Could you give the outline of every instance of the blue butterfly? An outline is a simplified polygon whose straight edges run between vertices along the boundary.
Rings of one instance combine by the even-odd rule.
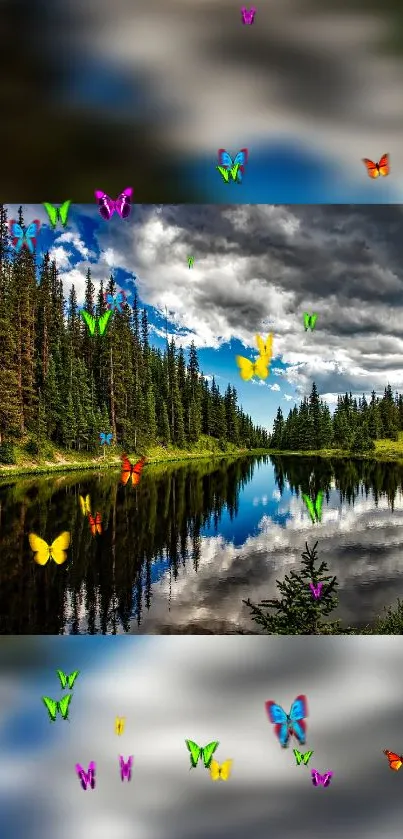
[[[290,735],[294,735],[302,746],[306,741],[306,725],[304,721],[308,714],[307,705],[307,700],[305,695],[299,695],[294,701],[289,712],[288,716],[280,705],[270,700],[265,703],[265,707],[270,720],[275,726],[275,732],[279,740],[282,747],[288,747]]]
[[[100,441],[101,445],[105,445],[106,444],[110,445],[112,440],[113,434],[111,433],[105,434],[107,433],[101,432],[99,436],[100,436]]]
[[[236,164],[239,164],[239,167],[237,177],[238,182],[241,183],[244,171],[244,168],[248,160],[248,149],[243,147],[233,159],[225,149],[218,149],[218,155],[219,165],[226,169],[233,169]]]
[[[9,223],[9,228],[11,236],[13,240],[13,246],[18,253],[24,245],[32,255],[34,253],[34,249],[36,245],[36,237],[38,234],[40,227],[40,221],[36,220],[32,221],[25,230],[16,220],[11,220]]]
[[[104,295],[104,300],[107,307],[109,309],[117,311],[122,312],[122,306],[125,302],[126,298],[124,291],[120,291],[117,295],[113,296],[112,294],[105,292]]]

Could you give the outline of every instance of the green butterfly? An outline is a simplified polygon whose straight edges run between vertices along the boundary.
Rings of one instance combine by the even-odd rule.
[[[322,508],[324,493],[321,489],[318,493],[314,502],[311,499],[308,495],[302,494],[302,497],[311,516],[312,523],[320,522],[322,515]]]
[[[309,751],[303,754],[296,749],[293,750],[296,760],[296,764],[299,765],[302,763],[307,766],[310,759],[314,752],[313,751]]]
[[[45,202],[43,205],[45,208],[50,220],[51,226],[55,229],[59,219],[62,224],[64,228],[67,223],[68,214],[71,202],[72,201],[68,200],[63,203],[60,207],[55,207],[54,205]]]
[[[68,720],[69,706],[72,698],[72,694],[68,694],[59,701],[52,700],[48,697],[42,697],[42,701],[43,701],[48,711],[49,717],[51,722],[56,722],[57,713],[59,712],[64,720]]]
[[[69,688],[67,689],[72,689],[75,681],[78,676],[80,671],[75,671],[71,674],[69,676],[60,670],[56,670],[57,674],[60,680],[62,689]]]
[[[85,323],[88,327],[91,336],[94,336],[96,330],[96,326],[98,325],[99,333],[101,336],[104,334],[110,318],[112,314],[112,310],[107,311],[99,318],[94,318],[90,313],[85,310],[81,310],[81,314]]]
[[[303,317],[304,319],[304,327],[306,332],[309,329],[313,330],[315,326],[317,319],[317,314],[315,313],[311,315],[307,314],[309,313],[304,313]]]
[[[200,747],[194,742],[190,740],[185,740],[186,745],[190,753],[191,768],[196,768],[198,762],[201,759],[204,763],[205,768],[209,768],[213,755],[219,745],[219,741],[213,741],[204,747]]]
[[[231,174],[233,181],[237,181],[237,178],[240,165],[241,164],[237,163],[231,168],[227,168],[220,166],[216,167],[222,176],[225,182],[229,183],[229,175]]]

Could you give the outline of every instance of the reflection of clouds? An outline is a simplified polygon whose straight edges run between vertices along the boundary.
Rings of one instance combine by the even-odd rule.
[[[268,502],[268,496],[264,495],[260,497],[255,496],[253,499],[253,506],[267,506]]]
[[[390,682],[403,666],[401,643],[391,638],[310,638],[308,643],[292,638],[158,638],[135,646],[132,639],[105,639],[105,658],[91,667],[91,638],[80,644],[88,652],[75,693],[70,725],[46,726],[39,744],[19,752],[12,741],[0,740],[4,765],[10,765],[13,786],[0,774],[0,826],[8,825],[6,835],[15,839],[71,839],[133,839],[200,839],[217,833],[225,839],[241,839],[248,833],[259,839],[280,835],[285,839],[296,839],[296,822],[309,807],[309,833],[317,836],[324,828],[331,839],[354,835],[361,839],[374,835],[373,827],[382,825],[382,836],[395,839],[401,827],[401,794],[381,752],[383,748],[399,749],[395,739],[401,720],[400,692],[390,690]],[[308,694],[308,747],[314,750],[315,767],[334,771],[331,789],[324,794],[313,789],[308,768],[296,767],[292,749],[280,750],[264,710],[265,699],[273,698],[287,709],[300,691]],[[213,784],[204,769],[190,770],[184,739],[190,737],[201,744],[216,737],[221,742],[216,756],[234,758],[233,776],[229,784]],[[16,674],[25,712],[39,725],[43,713],[23,670]],[[77,761],[85,764],[92,759],[97,762],[97,787],[83,794],[73,769]],[[117,753],[135,754],[132,784],[120,783]],[[118,712],[128,717],[125,734],[118,739],[114,733],[114,718]],[[10,708],[7,722],[19,729],[18,721]],[[62,654],[62,640],[46,639],[50,641]],[[36,655],[48,645],[41,638]],[[7,685],[8,677],[2,672],[0,684]]]

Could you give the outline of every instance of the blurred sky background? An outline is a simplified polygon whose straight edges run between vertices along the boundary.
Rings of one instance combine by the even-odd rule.
[[[403,113],[401,108],[403,31],[400,0],[294,0],[265,0],[255,2],[256,16],[253,26],[243,26],[238,0],[149,0],[145,5],[127,0],[78,0],[30,3],[26,0],[2,0],[0,100],[2,107],[3,172],[1,185],[3,201],[90,201],[95,187],[116,195],[127,185],[133,185],[135,202],[227,201],[241,202],[398,202],[403,196]],[[233,154],[246,145],[251,155],[242,185],[225,184],[215,169],[218,148],[223,147]],[[388,179],[369,180],[360,158],[378,160],[386,151],[391,153],[392,173]]]
[[[230,637],[181,637],[147,638],[2,638],[0,648],[0,832],[6,839],[111,839],[205,839],[206,835],[230,839],[279,837],[286,839],[324,834],[330,839],[354,835],[360,839],[394,839],[401,834],[401,774],[391,772],[382,749],[403,752],[402,705],[399,691],[390,689],[403,665],[401,642],[395,637],[302,638]],[[287,710],[298,693],[308,694],[307,747],[315,752],[308,766],[297,766],[291,749],[281,750],[266,715],[263,702],[272,698]],[[233,758],[233,774],[228,783],[213,783],[204,768],[189,771],[190,762],[184,741],[188,737],[201,745],[218,738],[218,759]],[[40,696],[60,697],[62,693],[55,670],[60,668],[68,673],[80,668],[71,705],[71,721],[50,723]],[[82,791],[73,766],[79,761],[86,769],[90,760],[96,761],[97,781],[95,790]],[[132,783],[120,782],[117,754],[135,755]],[[313,788],[309,769],[335,772],[329,788]],[[126,730],[120,738],[114,734],[115,716],[126,716]]]
[[[229,383],[237,389],[240,403],[257,423],[270,429],[279,404],[284,414],[310,392],[314,380],[322,397],[333,411],[339,395],[348,392],[369,398],[372,390],[382,396],[387,383],[400,392],[403,388],[403,360],[402,297],[403,281],[402,208],[394,206],[301,206],[273,205],[134,206],[127,222],[114,215],[109,223],[102,220],[95,203],[71,207],[66,230],[59,225],[54,233],[42,205],[24,205],[25,223],[37,218],[43,223],[37,242],[37,265],[48,248],[59,269],[66,301],[74,282],[80,307],[84,304],[85,275],[89,267],[96,290],[113,275],[118,289],[123,288],[131,305],[135,290],[149,315],[151,343],[163,350],[167,334],[187,351],[193,339],[198,350],[200,369],[224,391]],[[241,381],[235,358],[236,354],[252,359],[257,356],[256,332],[265,337],[273,331],[273,362],[268,380]],[[318,318],[314,332],[304,332],[303,311],[317,312]],[[9,219],[17,216],[17,205],[7,206]],[[194,256],[194,265],[189,269],[188,256]]]

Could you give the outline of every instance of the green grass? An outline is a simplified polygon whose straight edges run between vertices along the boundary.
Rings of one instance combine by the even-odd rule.
[[[393,441],[388,439],[384,439],[375,441],[375,448],[372,452],[366,453],[361,453],[340,449],[324,449],[318,450],[296,451],[270,450],[270,453],[278,455],[310,457],[314,456],[316,457],[344,459],[355,458],[371,460],[388,461],[403,461],[403,432],[399,432],[399,441]]]

